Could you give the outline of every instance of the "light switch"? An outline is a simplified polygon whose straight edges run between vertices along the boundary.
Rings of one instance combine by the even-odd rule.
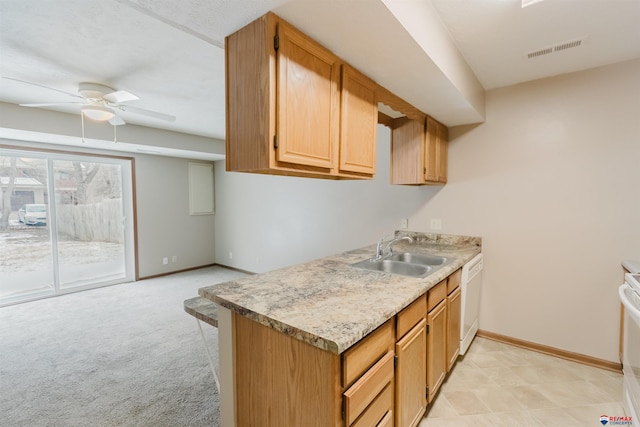
[[[442,220],[439,218],[432,218],[430,221],[430,228],[433,230],[441,230],[442,226]]]

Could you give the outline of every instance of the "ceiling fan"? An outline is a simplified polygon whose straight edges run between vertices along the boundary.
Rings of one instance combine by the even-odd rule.
[[[176,120],[175,116],[170,115],[136,107],[125,104],[127,102],[139,99],[136,95],[124,90],[115,90],[107,86],[95,83],[84,82],[79,84],[77,94],[46,86],[13,78],[3,76],[3,78],[63,93],[74,98],[79,99],[74,101],[43,103],[31,103],[19,104],[20,106],[29,107],[42,107],[75,104],[81,105],[81,112],[82,118],[86,117],[98,121],[107,121],[114,126],[126,124],[119,114],[121,112],[125,112],[142,115],[158,119],[172,122]]]

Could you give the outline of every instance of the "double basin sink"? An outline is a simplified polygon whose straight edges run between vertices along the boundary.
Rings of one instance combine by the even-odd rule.
[[[351,265],[358,268],[420,278],[423,278],[452,261],[446,257],[407,252],[403,252],[378,259],[374,258],[365,260]]]

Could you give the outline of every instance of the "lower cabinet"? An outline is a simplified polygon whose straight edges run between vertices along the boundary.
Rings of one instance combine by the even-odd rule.
[[[423,296],[399,313],[397,317],[397,324],[396,328],[398,340],[395,347],[396,357],[395,387],[396,393],[396,426],[402,426],[413,427],[418,425],[427,408],[426,389],[426,336],[426,298]],[[404,333],[409,326],[409,331]]]
[[[389,412],[393,410],[393,395],[389,396],[392,391],[394,376],[394,353],[390,350],[354,384],[344,393],[345,420],[347,425],[352,426],[363,425],[375,425]]]
[[[345,425],[359,427],[385,425],[380,423],[389,417],[393,420],[395,400],[395,317],[377,329],[343,354],[342,359],[342,384],[346,389],[343,394],[343,414]]]
[[[459,354],[460,348],[460,331],[461,309],[461,289],[458,285],[447,297],[447,342],[446,346],[447,350],[447,371],[450,371],[455,363]]]
[[[355,422],[350,425],[353,427],[366,427],[377,426],[375,427],[393,426],[394,393],[393,385],[390,382],[376,397],[366,410],[363,413]]]
[[[454,363],[459,351],[460,299],[459,279],[456,272],[432,288],[391,319],[340,355],[323,350],[235,313],[233,314],[234,334],[235,404],[236,426],[260,425],[277,427],[285,425],[364,427],[414,427],[418,425]]]
[[[429,328],[427,338],[427,371],[428,401],[431,403],[445,379],[447,372],[446,341],[447,337],[447,311],[446,300],[441,300],[433,309],[429,311],[427,317]]]

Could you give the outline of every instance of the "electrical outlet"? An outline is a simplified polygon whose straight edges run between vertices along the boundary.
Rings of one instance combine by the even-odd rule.
[[[162,260],[163,265],[167,265],[168,263],[168,257],[163,257]]]
[[[400,229],[408,229],[408,219],[406,218],[402,218],[400,224]]]
[[[229,259],[232,259],[233,257],[233,253],[230,251],[228,254]]]
[[[442,226],[442,220],[439,218],[432,218],[430,221],[430,226],[431,230],[441,230]]]
[[[175,255],[173,256],[172,257],[172,263],[176,263],[178,261],[178,257]]]

